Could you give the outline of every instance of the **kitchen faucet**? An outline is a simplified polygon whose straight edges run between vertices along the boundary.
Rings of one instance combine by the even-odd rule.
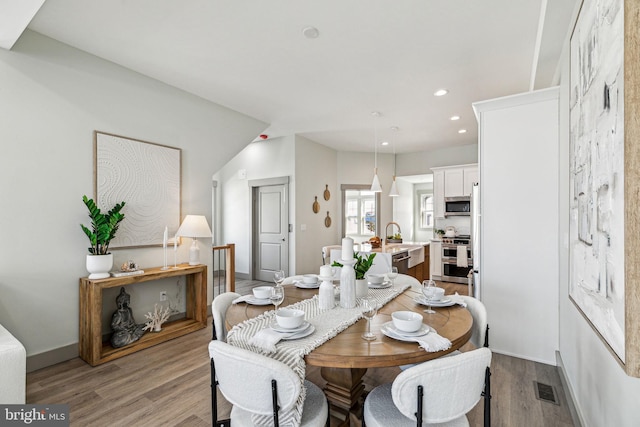
[[[401,229],[399,224],[395,222],[389,222],[386,226],[385,232],[385,236],[389,241],[388,237],[394,235],[390,235],[388,231],[389,227],[389,226],[394,225],[398,228],[398,232],[397,234],[401,235]]]

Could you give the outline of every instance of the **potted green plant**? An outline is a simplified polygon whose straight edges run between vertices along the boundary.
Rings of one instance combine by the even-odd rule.
[[[362,297],[366,295],[368,288],[366,281],[366,274],[373,264],[373,261],[377,253],[371,253],[368,255],[358,255],[358,253],[354,251],[354,255],[355,263],[353,266],[355,272],[356,286],[356,297]],[[331,266],[338,267],[343,267],[343,264],[334,261]]]
[[[81,228],[89,239],[91,245],[88,249],[89,253],[87,256],[87,270],[92,274],[88,275],[90,279],[97,279],[109,277],[109,272],[113,264],[113,258],[109,250],[110,241],[114,238],[120,223],[124,218],[124,214],[120,212],[125,205],[124,201],[117,204],[105,214],[98,208],[93,199],[89,199],[85,194],[83,201],[89,212],[89,216],[91,219],[91,229],[81,223]]]

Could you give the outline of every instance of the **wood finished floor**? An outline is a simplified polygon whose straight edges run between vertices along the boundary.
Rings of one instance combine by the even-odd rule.
[[[211,426],[210,370],[207,346],[211,336],[211,318],[207,328],[93,368],[78,358],[27,374],[27,403],[54,404],[59,403],[69,404],[71,426]],[[492,425],[498,427],[557,427],[573,426],[558,373],[555,367],[493,353],[492,365]],[[383,382],[390,382],[400,372],[398,368],[369,369],[364,379],[368,390]],[[552,385],[561,404],[557,405],[535,399],[534,381]],[[482,402],[468,414],[471,427],[483,426]],[[237,293],[245,294],[254,286],[265,282],[237,281]],[[318,369],[310,367],[306,376],[320,387],[324,385]],[[448,292],[466,292],[466,286],[442,283]],[[220,406],[220,415],[224,416],[230,410],[227,403]],[[337,420],[332,420],[332,426],[337,425]]]

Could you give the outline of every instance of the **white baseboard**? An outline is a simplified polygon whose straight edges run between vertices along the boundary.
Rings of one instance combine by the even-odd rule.
[[[579,427],[586,425],[580,411],[578,406],[576,406],[575,402],[575,395],[566,375],[566,373],[561,355],[559,351],[556,351],[556,362],[560,379],[562,384],[568,407],[574,426]]]

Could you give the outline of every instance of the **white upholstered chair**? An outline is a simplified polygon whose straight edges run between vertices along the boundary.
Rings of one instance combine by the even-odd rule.
[[[328,245],[330,246],[326,246],[322,247],[322,257],[323,265],[326,265],[330,263],[331,257],[331,251],[334,250],[341,250],[341,246],[339,245]]]
[[[17,339],[6,329],[0,324],[0,404],[25,404],[26,392],[26,353],[25,348],[21,342]]]
[[[406,427],[419,425],[426,426],[435,424],[439,427],[465,426],[469,425],[466,415],[478,402],[482,396],[486,373],[491,361],[491,351],[487,348],[482,348],[448,357],[444,357],[412,367],[400,373],[391,384],[385,384],[375,388],[367,396],[364,407],[364,419],[367,427]]]
[[[488,347],[488,329],[487,312],[483,303],[479,300],[473,297],[464,295],[458,295],[457,297],[465,303],[467,308],[472,315],[473,321],[472,334],[470,340],[473,345],[477,348],[483,347]]]
[[[328,426],[329,416],[327,400],[321,389],[313,383],[305,380],[303,384],[297,374],[285,364],[269,357],[214,340],[208,345],[211,359],[212,403],[213,426],[228,425],[217,420],[217,400],[216,386],[220,388],[221,393],[233,406],[230,419],[233,426],[253,426],[252,414],[273,417],[273,426],[279,426],[279,416],[292,410],[303,387],[307,389],[303,409],[301,427],[315,427]]]
[[[226,342],[226,338],[225,315],[228,308],[236,298],[240,297],[240,294],[233,292],[225,292],[215,297],[212,302],[213,333],[212,340],[220,340]]]

